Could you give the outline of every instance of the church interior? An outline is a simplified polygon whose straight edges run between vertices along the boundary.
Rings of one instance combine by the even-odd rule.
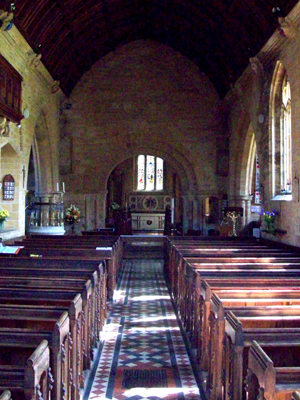
[[[176,1],[114,0],[0,0],[0,374],[0,400],[63,400],[131,399],[278,400],[300,400],[299,310],[300,210],[300,99],[300,1],[247,0]],[[137,383],[147,392],[135,390]],[[147,329],[154,335],[147,341]]]

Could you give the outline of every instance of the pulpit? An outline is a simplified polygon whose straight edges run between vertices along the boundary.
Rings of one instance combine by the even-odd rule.
[[[53,192],[49,194],[41,194],[35,195],[28,207],[29,213],[29,221],[28,234],[42,234],[64,235],[65,232],[64,227],[64,217],[63,196],[63,192]]]

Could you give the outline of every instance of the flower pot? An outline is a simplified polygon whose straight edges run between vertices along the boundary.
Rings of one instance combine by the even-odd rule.
[[[4,229],[4,222],[6,221],[2,220],[0,222],[0,231],[3,231]]]

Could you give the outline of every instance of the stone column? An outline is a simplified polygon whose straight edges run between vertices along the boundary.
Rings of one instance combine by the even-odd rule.
[[[97,197],[97,210],[98,210],[96,218],[97,224],[98,226],[105,227],[106,212],[107,190],[102,190],[98,192]]]
[[[85,222],[86,230],[92,230],[105,227],[106,207],[106,199],[107,191],[103,190],[95,194],[87,194],[85,197]]]
[[[238,223],[243,229],[248,222],[249,222],[251,199],[249,195],[238,195],[231,198],[229,203],[229,207],[234,207],[234,206],[243,208],[243,217],[238,220]]]
[[[191,207],[189,200],[189,196],[182,196],[183,211],[182,224],[183,234],[186,234],[188,230],[190,225],[190,221]]]
[[[193,230],[201,230],[200,223],[201,225],[201,213],[200,215],[201,208],[201,204],[199,204],[199,199],[196,195],[192,201],[193,212],[192,227]]]

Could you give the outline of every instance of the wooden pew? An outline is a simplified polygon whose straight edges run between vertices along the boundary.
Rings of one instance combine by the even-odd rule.
[[[222,386],[225,400],[229,399],[238,400],[246,398],[246,394],[244,384],[246,377],[246,372],[248,361],[248,352],[253,340],[257,340],[265,346],[272,346],[294,344],[300,345],[300,335],[299,318],[292,315],[284,317],[278,324],[278,319],[271,320],[271,316],[276,316],[275,309],[266,307],[264,311],[270,319],[263,320],[264,315],[261,309],[257,312],[257,320],[253,322],[247,319],[247,314],[256,313],[251,308],[244,313],[242,309],[237,310],[232,309],[226,314],[225,323],[225,335],[223,341],[222,368]],[[273,325],[281,325],[281,327],[277,327]],[[259,314],[262,319],[258,319]],[[287,327],[282,326],[287,324]],[[250,322],[249,326],[246,324]]]
[[[107,249],[99,250],[82,248],[78,247],[74,248],[70,247],[62,248],[58,246],[52,247],[37,247],[27,246],[21,249],[17,255],[10,256],[15,258],[19,257],[44,258],[55,258],[59,260],[69,260],[73,261],[77,260],[94,261],[98,261],[99,263],[105,260],[107,268],[107,294],[109,299],[113,298],[113,293],[117,283],[118,276],[120,269],[119,265],[121,261],[114,257],[111,250]],[[0,255],[0,261],[3,256]]]
[[[277,346],[273,349],[270,347],[266,348],[254,340],[249,352],[248,371],[246,383],[247,387],[248,400],[262,399],[271,400],[282,400],[291,399],[293,392],[300,390],[300,377],[299,344],[295,346]]]
[[[181,312],[182,319],[188,333],[191,333],[198,352],[198,360],[201,360],[201,365],[203,370],[207,370],[209,365],[208,361],[211,356],[207,351],[211,346],[208,338],[211,331],[210,323],[212,302],[211,297],[216,298],[215,293],[218,293],[223,296],[219,302],[225,302],[225,295],[228,291],[228,301],[227,305],[232,307],[238,305],[238,301],[241,306],[249,305],[276,304],[299,304],[300,295],[299,288],[299,273],[297,282],[294,278],[284,280],[276,278],[272,283],[272,275],[269,273],[269,278],[264,280],[265,287],[263,288],[259,275],[251,281],[243,279],[235,282],[239,288],[244,287],[245,290],[235,291],[230,281],[231,277],[229,276],[223,278],[217,273],[219,287],[214,286],[210,287],[211,282],[208,277],[208,284],[205,279],[201,280],[199,275],[198,290],[198,294],[195,293],[195,287],[191,286],[187,287],[187,292],[183,291],[182,296],[183,300],[182,303],[185,308],[185,312]],[[223,337],[217,334],[215,339],[219,338],[219,344],[222,343]],[[202,297],[202,306],[196,301]],[[226,281],[230,282],[228,290],[226,288]],[[189,323],[184,320],[186,315],[188,315]],[[259,290],[255,287],[260,281]],[[188,297],[188,292],[193,293]],[[220,365],[220,359],[216,364]],[[288,282],[289,288],[285,287]],[[194,309],[194,313],[190,312]],[[220,330],[220,326],[216,330]]]
[[[37,327],[29,328],[0,327],[0,334],[1,362],[7,364],[8,359],[12,364],[15,359],[28,356],[32,350],[37,347],[42,340],[47,340],[50,348],[50,363],[54,381],[53,384],[53,399],[63,399],[61,398],[71,399],[70,391],[70,377],[69,373],[70,361],[69,353],[70,323],[67,311],[63,312],[58,320],[54,324],[52,329],[37,329]]]
[[[217,284],[219,289],[223,286],[228,290],[235,291],[233,283],[241,286],[246,285],[249,281],[249,289],[254,290],[256,286],[261,290],[269,284],[273,287],[280,286],[285,282],[290,288],[300,282],[300,270],[289,270],[277,272],[261,269],[255,270],[251,270],[244,272],[232,269],[230,272],[217,270],[194,270],[193,266],[186,264],[186,269],[179,276],[178,282],[173,291],[173,298],[185,329],[188,331],[193,329],[194,321],[197,316],[195,313],[191,313],[191,309],[197,311],[198,304],[197,303],[201,295],[199,291],[203,281],[212,286],[211,290],[214,290]],[[205,283],[202,289],[206,290]]]
[[[70,256],[82,257],[83,255],[77,252],[69,253],[67,249],[97,250],[97,253],[85,253],[84,256],[87,257],[87,256],[99,259],[98,256],[107,261],[108,279],[108,292],[109,298],[112,298],[116,284],[122,265],[122,260],[124,248],[124,241],[119,238],[115,238],[99,237],[95,238],[91,237],[73,236],[45,235],[36,235],[33,237],[27,238],[20,241],[15,241],[15,245],[24,246],[28,249],[30,248],[29,254],[32,253],[45,256],[50,253],[45,250],[54,250],[58,247],[65,250],[63,253],[65,257]],[[20,253],[23,254],[28,254],[28,251],[23,249]]]
[[[69,338],[72,343],[72,364],[69,369],[68,373],[72,375],[70,379],[72,387],[72,391],[78,392],[79,387],[84,388],[84,381],[83,370],[90,368],[91,360],[93,356],[93,349],[91,345],[90,335],[87,340],[86,337],[90,332],[88,324],[89,318],[90,307],[87,301],[83,304],[81,295],[72,291],[49,288],[37,288],[33,289],[16,287],[18,288],[0,288],[0,302],[3,304],[17,304],[36,305],[38,309],[47,306],[52,305],[52,307],[64,307],[70,315],[71,324]]]
[[[47,330],[52,330],[55,324],[59,319],[65,310],[65,307],[57,305],[53,306],[44,305],[44,306],[12,304],[0,304],[0,328],[15,328],[45,332]],[[70,329],[69,335],[70,351],[70,355],[68,355],[69,363],[68,369],[70,377],[71,398],[79,398],[79,387],[83,385],[83,363],[84,355],[82,347],[83,337],[81,326],[83,324],[82,317],[82,300],[80,295],[77,295],[69,309]],[[76,306],[77,311],[74,310]]]
[[[84,368],[89,370],[91,361],[94,335],[93,330],[96,317],[96,310],[95,305],[101,302],[95,297],[97,296],[95,288],[90,280],[76,278],[64,279],[58,278],[52,275],[48,277],[49,279],[34,277],[28,277],[24,276],[10,279],[9,275],[3,278],[3,274],[0,278],[0,290],[5,293],[8,290],[15,291],[16,294],[19,289],[20,293],[24,290],[28,289],[32,292],[41,291],[41,294],[48,291],[59,291],[62,293],[70,293],[74,296],[79,293],[82,298],[82,318],[86,319],[83,325],[83,336],[82,341],[85,346]]]
[[[207,280],[208,285],[212,285],[210,292],[214,293],[217,285],[224,286],[228,285],[232,297],[235,289],[230,279],[234,279],[234,285],[243,286],[243,280],[247,282],[250,275],[249,297],[236,294],[236,301],[243,301],[244,303],[263,304],[267,296],[263,299],[252,292],[258,286],[261,290],[270,280],[273,274],[275,279],[271,285],[272,291],[281,280],[282,290],[286,292],[284,296],[275,296],[270,300],[274,304],[289,304],[293,295],[286,293],[299,285],[299,254],[295,251],[286,251],[279,249],[248,248],[248,250],[243,249],[231,248],[229,244],[223,245],[221,250],[215,246],[216,241],[212,246],[198,246],[197,252],[193,243],[189,246],[184,246],[180,249],[170,245],[171,254],[169,258],[169,265],[165,266],[167,274],[170,278],[171,286],[183,323],[187,330],[191,329],[192,335],[196,336],[196,344],[202,334],[203,321],[210,315],[210,326],[208,330],[212,335],[206,344],[202,344],[201,349],[208,348],[212,351],[209,356],[217,352],[217,357],[212,357],[212,363],[209,367],[208,387],[212,382],[214,392],[211,398],[221,399],[223,387],[221,383],[222,367],[214,367],[222,365],[223,356],[220,352],[222,345],[222,326],[212,326],[218,320],[213,317],[214,312],[210,310],[205,317],[202,305],[197,304],[200,294],[200,282]],[[224,302],[223,313],[226,305],[229,309],[235,305],[230,303],[229,295],[227,300],[221,296],[220,302]],[[199,275],[199,282],[195,279],[195,275]],[[187,314],[194,309],[191,317]],[[195,328],[198,323],[199,330]],[[234,398],[241,400],[238,396]],[[285,283],[288,287],[284,288]]]
[[[225,392],[228,393],[230,385],[231,387],[232,399],[238,399],[245,398],[245,393],[242,393],[242,383],[245,378],[245,374],[247,354],[248,341],[261,337],[267,342],[267,338],[265,334],[264,330],[269,330],[269,342],[275,342],[278,338],[278,331],[280,327],[283,336],[286,335],[286,339],[290,340],[296,335],[290,335],[290,329],[298,330],[300,333],[300,305],[296,306],[285,306],[281,307],[275,306],[240,307],[236,308],[226,307],[227,311],[224,320],[215,319],[211,316],[211,328],[216,329],[216,335],[210,337],[210,348],[213,355],[212,364],[214,364],[210,370],[212,379],[211,383],[217,393]],[[234,383],[230,384],[230,377],[234,375]],[[272,334],[272,329],[277,331]],[[222,368],[218,365],[221,361]]]
[[[222,374],[223,354],[222,352],[223,348],[225,332],[225,322],[227,313],[234,312],[237,317],[242,319],[245,325],[247,321],[247,327],[258,327],[262,325],[268,327],[274,326],[281,327],[280,322],[284,327],[295,326],[300,327],[300,294],[299,289],[291,306],[282,306],[278,307],[280,300],[279,295],[276,299],[276,293],[270,293],[269,298],[268,294],[262,293],[265,297],[263,302],[259,295],[257,298],[257,303],[252,299],[253,306],[243,306],[248,298],[246,292],[241,300],[240,296],[233,305],[231,296],[227,299],[221,298],[220,300],[214,292],[211,299],[211,307],[209,315],[203,317],[203,335],[201,360],[202,368],[208,371],[209,381],[208,385],[213,394],[212,397],[219,398],[222,388],[221,378]],[[278,321],[279,316],[283,321]]]
[[[0,258],[0,284],[1,282],[1,277],[4,280],[9,277],[15,277],[14,283],[17,282],[16,278],[24,276],[24,279],[28,279],[29,273],[33,278],[33,280],[37,279],[41,277],[49,278],[49,282],[58,280],[59,284],[65,280],[76,282],[82,281],[84,282],[90,280],[92,283],[94,293],[93,296],[93,301],[94,313],[97,319],[93,319],[92,323],[97,322],[95,326],[96,333],[93,330],[94,339],[99,341],[99,333],[103,326],[106,316],[106,290],[105,285],[106,279],[106,275],[103,263],[99,264],[98,263],[88,266],[85,263],[82,268],[78,269],[78,265],[72,266],[72,263],[68,263],[62,260],[56,261],[56,265],[44,262],[44,260],[37,259],[22,261],[21,263],[19,259],[10,259],[4,262]]]
[[[94,334],[97,341],[99,340],[100,331],[103,329],[107,315],[106,307],[107,291],[107,283],[106,285],[107,276],[105,262],[78,260],[63,260],[55,258],[29,258],[31,257],[17,258],[8,257],[6,258],[0,258],[0,276],[9,273],[10,276],[19,276],[23,274],[37,276],[44,276],[46,277],[54,273],[58,277],[64,278],[70,276],[74,278],[79,277],[91,280],[96,290],[98,302],[97,301],[95,328],[96,330]]]
[[[179,280],[183,273],[186,267],[185,264],[193,265],[195,269],[212,269],[214,265],[216,269],[229,269],[236,268],[243,269],[255,268],[261,265],[263,269],[265,265],[274,266],[273,268],[287,268],[291,269],[293,264],[295,269],[296,268],[300,267],[299,260],[300,260],[299,256],[295,252],[289,253],[284,252],[279,254],[269,253],[268,255],[260,253],[259,256],[252,253],[251,258],[248,253],[240,255],[234,254],[226,254],[226,257],[218,255],[213,256],[208,254],[204,256],[190,257],[185,255],[185,254],[174,249],[173,255],[170,260],[169,264],[165,264],[165,276],[170,288],[174,295],[175,299],[178,292]]]
[[[195,328],[196,333],[194,334],[198,341],[196,343],[197,347],[201,343],[199,350],[201,355],[201,362],[204,370],[208,363],[209,356],[208,352],[210,332],[210,326],[213,320],[217,319],[217,324],[224,324],[225,318],[225,311],[231,308],[242,307],[246,307],[273,306],[300,306],[300,291],[299,286],[291,287],[287,291],[286,286],[271,287],[268,285],[264,288],[255,289],[248,281],[241,280],[239,286],[239,290],[226,289],[225,284],[221,283],[220,287],[214,286],[210,286],[207,281],[200,282],[200,294],[196,297],[200,300],[197,309],[201,316],[201,325]],[[294,284],[293,279],[290,283]],[[223,336],[223,330],[220,335]]]
[[[51,400],[51,389],[53,381],[49,370],[50,364],[50,352],[47,340],[43,340],[29,357],[27,360],[22,363],[18,360],[18,364],[6,365],[0,364],[0,393],[1,391],[0,400],[9,400],[13,397],[14,400],[22,399],[33,400],[40,398]]]
[[[39,269],[35,268],[34,273],[30,265],[20,270],[20,264],[16,269],[15,264],[22,262],[21,258],[13,258],[9,261],[15,265],[10,265],[10,269],[7,273],[7,264],[3,269],[0,275],[0,285],[6,285],[3,289],[7,289],[7,282],[13,279],[11,289],[22,288],[25,282],[26,290],[31,284],[33,291],[34,289],[37,295],[36,286],[40,287],[39,292],[35,300],[36,304],[42,305],[43,301],[48,301],[42,298],[46,292],[40,289],[51,289],[54,281],[54,290],[61,284],[60,295],[69,291],[73,293],[79,289],[76,282],[86,280],[89,275],[94,282],[97,282],[97,273],[99,273],[99,263],[97,270],[92,274],[92,270],[86,269],[86,272],[77,270],[77,276],[74,277],[72,273],[68,277],[68,273],[63,270],[67,261],[60,260],[62,269],[59,271],[57,267],[57,259],[47,261],[51,262],[55,261],[55,268],[53,269],[53,264],[46,272],[45,268]],[[102,304],[106,298],[101,298],[99,302],[95,296],[91,302],[89,293],[85,284],[86,301],[85,299],[85,314],[81,312],[83,318],[81,322],[77,319],[73,322],[74,332],[79,330],[78,323],[84,328],[81,328],[86,333],[81,337],[75,336],[76,340],[72,346],[73,352],[72,360],[75,360],[75,364],[68,370],[74,375],[72,386],[73,391],[73,385],[78,393],[79,386],[83,387],[83,368],[79,366],[76,372],[75,366],[79,359],[84,360],[88,369],[93,353],[92,345],[88,341],[92,342],[91,338],[95,336],[92,332],[95,319],[91,312],[97,303]],[[23,302],[28,300],[33,301],[32,291],[26,296],[25,292],[18,290],[18,293],[12,292],[15,297],[13,302],[17,301]],[[0,294],[3,295],[2,301],[8,302],[12,302],[10,295],[6,296],[2,289]],[[26,260],[31,263],[41,261],[38,259],[28,259]],[[29,268],[33,274],[29,279],[28,272]],[[1,263],[7,263],[7,259],[1,258]],[[43,278],[35,276],[35,272],[43,276]],[[57,303],[57,296],[53,297],[49,296]],[[103,318],[101,315],[100,320],[103,325]],[[73,312],[73,314],[78,316],[78,312]],[[83,349],[80,351],[79,343]],[[68,270],[72,272],[72,267]],[[22,272],[27,274],[22,276]],[[96,294],[95,291],[90,293]],[[79,384],[75,382],[78,380]],[[100,306],[97,308],[100,310]],[[73,396],[71,398],[77,398]]]

